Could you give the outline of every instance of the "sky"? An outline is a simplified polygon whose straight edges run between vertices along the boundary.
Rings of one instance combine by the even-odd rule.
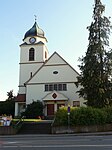
[[[0,2],[0,54],[1,52],[0,59],[0,101],[6,100],[8,91],[13,90],[15,97],[18,93],[19,75],[19,65],[20,49],[19,45],[23,43],[22,39],[23,39],[24,35],[33,25],[35,21],[34,15],[38,16],[37,17],[37,22],[40,28],[44,30],[46,37],[48,41],[47,46],[49,53],[49,57],[55,51],[67,61],[71,66],[75,68],[76,71],[80,71],[78,67],[80,63],[78,60],[79,57],[85,56],[85,52],[87,51],[89,33],[86,26],[89,26],[93,20],[92,16],[93,14],[94,0],[4,0]],[[107,17],[112,16],[112,0],[102,0],[102,3],[105,4],[105,11],[104,15]],[[112,49],[112,36],[110,39],[110,46]]]

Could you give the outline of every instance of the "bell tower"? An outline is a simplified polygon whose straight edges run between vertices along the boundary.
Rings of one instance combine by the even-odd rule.
[[[40,28],[39,27],[35,19],[35,22],[31,29],[28,30],[25,34],[23,39],[23,43],[20,46],[20,64],[19,81],[19,94],[25,94],[25,82],[29,80],[32,76],[43,64],[48,58],[48,51],[46,46],[47,40],[45,36],[44,35],[44,31]]]

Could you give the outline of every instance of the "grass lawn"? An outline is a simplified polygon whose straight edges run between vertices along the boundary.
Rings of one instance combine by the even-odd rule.
[[[43,120],[40,119],[21,119],[21,120],[21,121],[28,122],[39,122]],[[20,120],[20,119],[16,119],[12,119],[12,121],[16,122]]]

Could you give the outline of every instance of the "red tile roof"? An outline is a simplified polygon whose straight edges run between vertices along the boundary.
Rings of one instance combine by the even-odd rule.
[[[26,94],[18,94],[16,98],[16,102],[26,102]]]

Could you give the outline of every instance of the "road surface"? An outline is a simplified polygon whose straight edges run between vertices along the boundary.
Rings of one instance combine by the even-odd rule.
[[[0,150],[112,150],[112,135],[104,135],[96,136],[98,135],[84,136],[82,135],[78,136],[71,134],[73,135],[69,135],[65,134],[67,135],[20,135],[4,136],[0,136]]]

